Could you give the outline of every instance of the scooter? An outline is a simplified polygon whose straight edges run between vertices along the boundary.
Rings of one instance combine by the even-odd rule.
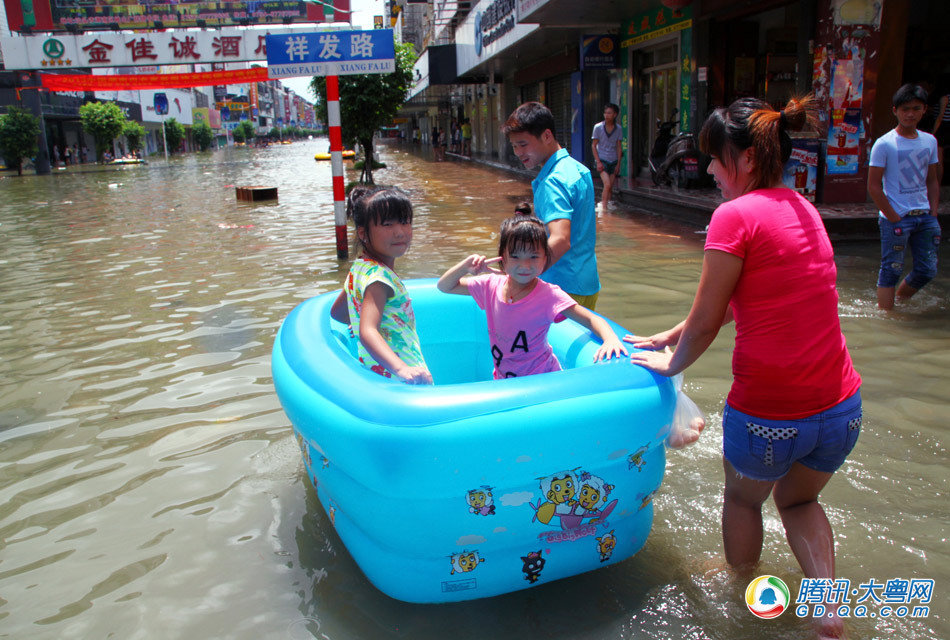
[[[709,158],[700,152],[693,135],[687,132],[682,132],[675,136],[668,146],[666,155],[659,167],[654,182],[658,184],[672,184],[681,188],[696,188],[707,185],[708,181],[706,170],[709,163]]]
[[[658,185],[663,184],[669,184],[665,180],[665,171],[662,175],[660,169],[665,159],[670,145],[673,139],[673,130],[676,126],[678,121],[677,118],[678,109],[673,108],[670,120],[664,122],[657,119],[657,136],[654,141],[648,160],[649,168],[654,184]]]

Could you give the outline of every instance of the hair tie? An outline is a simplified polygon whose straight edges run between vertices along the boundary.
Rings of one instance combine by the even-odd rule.
[[[781,129],[786,129],[788,124],[784,109],[779,112],[779,125]]]

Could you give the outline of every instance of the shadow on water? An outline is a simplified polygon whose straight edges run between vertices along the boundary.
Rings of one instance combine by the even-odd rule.
[[[314,163],[313,154],[326,148],[326,139],[262,149],[232,149],[113,170],[69,170],[45,177],[0,177],[0,278],[0,630],[13,637],[442,638],[449,633],[460,638],[808,638],[808,624],[788,612],[776,621],[757,621],[743,607],[743,589],[720,567],[721,408],[730,385],[731,326],[687,373],[687,390],[707,415],[708,427],[699,444],[668,456],[667,479],[654,501],[655,525],[645,548],[631,560],[585,575],[482,601],[445,605],[408,605],[390,599],[371,586],[343,547],[301,469],[300,453],[273,390],[268,358],[279,323],[300,300],[338,287],[350,264],[336,259],[329,163]],[[947,279],[940,277],[909,304],[888,315],[874,308],[876,245],[847,242],[837,247],[842,324],[864,384],[865,420],[858,447],[822,495],[838,542],[838,574],[857,583],[901,577],[938,579],[930,616],[851,620],[852,638],[950,638],[940,579],[950,573],[946,545],[947,455],[944,436],[950,362]],[[382,145],[379,181],[407,189],[416,207],[413,248],[396,266],[404,277],[433,277],[470,253],[495,254],[498,226],[519,200],[530,199],[530,183],[521,176],[460,162],[435,163],[402,147]],[[701,233],[629,210],[598,218],[598,257],[603,285],[598,311],[643,334],[668,328],[688,312],[702,263]],[[762,571],[784,578],[794,591],[801,579],[773,506],[768,505]],[[278,186],[277,202],[238,203],[233,188],[246,185]]]

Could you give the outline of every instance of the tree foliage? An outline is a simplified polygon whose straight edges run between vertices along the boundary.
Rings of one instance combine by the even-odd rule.
[[[22,160],[34,156],[39,152],[37,138],[40,131],[40,120],[24,109],[10,106],[6,115],[0,116],[0,151],[8,166],[16,166],[18,175],[22,175]]]
[[[180,148],[182,142],[186,134],[183,124],[178,123],[174,117],[168,118],[164,121],[165,139],[168,146],[168,153],[176,153]]]
[[[117,137],[122,134],[127,119],[121,108],[113,102],[91,102],[80,106],[80,118],[84,130],[92,135],[95,141],[97,159],[102,158],[102,153],[110,148]]]
[[[236,134],[239,129],[242,133],[243,139],[248,141],[256,137],[256,128],[250,121],[246,120],[242,120],[239,124],[235,131]],[[237,138],[235,135],[235,141]]]
[[[388,74],[359,74],[339,77],[341,126],[344,145],[360,144],[365,158],[373,158],[373,136],[380,127],[390,124],[404,103],[412,82],[412,71],[416,56],[411,43],[396,43],[395,70]],[[310,88],[318,99],[316,107],[318,117],[327,122],[326,78],[314,77],[311,81]],[[372,163],[365,163],[359,182],[373,184]]]
[[[195,143],[201,151],[205,151],[209,149],[214,139],[214,135],[210,125],[206,122],[199,122],[193,126],[192,131]]]
[[[128,150],[133,153],[138,150],[142,149],[145,136],[145,129],[140,123],[133,121],[126,121],[121,133],[124,135],[128,144]]]

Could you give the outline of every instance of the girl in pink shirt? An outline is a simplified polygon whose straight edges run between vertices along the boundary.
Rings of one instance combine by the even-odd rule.
[[[502,223],[498,257],[489,259],[484,256],[473,254],[443,274],[438,283],[439,291],[472,296],[480,307],[486,311],[493,359],[495,379],[507,378],[561,370],[561,366],[547,341],[547,334],[551,324],[569,318],[592,330],[603,342],[595,354],[594,362],[627,353],[621,342],[605,320],[578,304],[557,286],[543,281],[538,277],[549,264],[551,256],[544,225],[539,219],[529,214],[512,216]],[[497,271],[489,266],[500,262],[503,271]]]

